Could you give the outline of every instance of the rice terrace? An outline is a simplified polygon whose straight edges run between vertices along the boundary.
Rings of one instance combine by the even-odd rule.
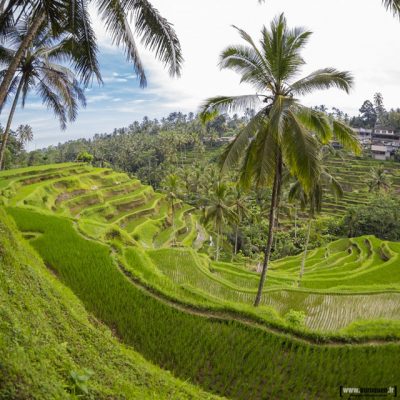
[[[397,42],[380,42],[375,28],[388,38],[400,34],[400,2],[396,0],[329,4],[310,0],[310,7],[291,0],[202,2],[118,1],[58,2],[5,0],[0,7],[0,399],[214,400],[312,400],[396,398],[400,394],[400,109],[395,103],[400,86],[390,65],[395,63]],[[369,47],[381,47],[382,53],[362,64],[358,38],[369,25]],[[324,60],[349,67],[345,70],[324,66]],[[47,108],[57,117],[61,127],[53,127]],[[321,26],[321,13],[330,13]],[[224,71],[233,70],[236,82]],[[333,34],[340,18],[341,31]],[[349,19],[356,12],[364,18]]]

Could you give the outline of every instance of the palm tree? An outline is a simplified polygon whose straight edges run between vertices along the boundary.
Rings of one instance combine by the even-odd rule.
[[[215,185],[209,200],[209,204],[205,209],[205,222],[207,223],[212,222],[214,231],[215,231],[217,237],[216,244],[216,254],[215,258],[218,262],[220,254],[220,239],[226,225],[236,220],[236,216],[230,203],[230,198],[229,189],[226,183],[222,182],[217,182]]]
[[[26,49],[13,78],[9,95],[15,93],[0,147],[0,170],[2,166],[6,147],[8,140],[12,121],[20,98],[24,107],[29,92],[34,88],[44,104],[53,110],[54,114],[59,118],[62,130],[66,128],[67,120],[72,121],[76,119],[79,102],[82,106],[86,105],[85,97],[72,71],[63,65],[56,63],[60,61],[69,61],[68,52],[63,52],[64,42],[59,42],[53,39],[48,29],[42,29],[34,39],[31,46]],[[5,75],[9,64],[13,62],[15,51],[3,48],[0,54],[0,64],[6,65],[6,68],[0,71],[0,77]],[[15,43],[23,41],[25,29],[9,30],[9,35]],[[25,27],[29,24],[25,20]]]
[[[390,179],[385,170],[383,165],[378,166],[380,167],[375,167],[371,168],[371,177],[368,183],[369,189],[370,192],[376,191],[375,192],[387,191],[390,189],[391,183]]]
[[[260,46],[256,45],[251,36],[241,29],[236,28],[246,45],[231,46],[224,50],[220,57],[220,67],[230,69],[242,74],[241,82],[249,83],[256,89],[256,94],[229,97],[223,96],[208,99],[202,107],[202,119],[204,123],[219,112],[232,112],[236,110],[258,107],[259,111],[252,117],[246,126],[226,149],[222,157],[222,172],[241,162],[240,171],[240,181],[246,188],[253,182],[259,187],[272,184],[272,192],[269,216],[268,240],[264,250],[264,260],[255,306],[259,305],[268,267],[273,240],[273,233],[281,190],[284,167],[301,182],[306,191],[310,190],[314,181],[320,174],[320,158],[318,142],[327,143],[335,136],[344,147],[358,151],[360,147],[355,132],[343,122],[334,120],[322,112],[302,106],[296,97],[318,90],[335,87],[349,93],[353,80],[349,72],[340,72],[332,68],[320,69],[301,79],[295,80],[305,62],[300,53],[312,33],[301,28],[289,29],[285,18],[282,14],[274,19],[269,31],[266,27],[262,28]]]
[[[3,77],[0,86],[0,108],[3,103],[22,57],[43,25],[49,23],[53,32],[59,34],[63,32],[69,32],[74,39],[69,41],[71,48],[75,53],[79,50],[80,54],[76,59],[74,66],[85,84],[89,84],[94,75],[101,81],[97,59],[97,44],[91,23],[88,10],[89,5],[93,4],[99,15],[114,44],[118,46],[122,45],[128,61],[132,62],[141,86],[145,88],[147,81],[143,65],[138,50],[136,42],[138,38],[145,47],[155,53],[156,57],[164,63],[172,76],[179,76],[183,60],[179,41],[172,26],[148,0],[89,0],[73,1],[61,0],[57,1],[39,0],[9,0],[6,5],[0,7],[3,11],[0,15],[0,36],[6,37],[8,29],[16,25],[22,15],[28,16],[30,21],[23,39],[16,48],[14,58]],[[133,20],[135,34],[132,32],[129,21]]]
[[[19,143],[21,147],[22,148],[23,148],[25,144],[32,141],[33,139],[33,134],[32,127],[29,125],[19,125],[16,131]]]
[[[171,214],[171,223],[173,231],[173,246],[176,242],[175,223],[175,211],[176,203],[179,199],[180,185],[179,177],[174,174],[170,174],[165,178],[164,185],[164,189],[166,193],[166,198],[168,202],[170,208]]]
[[[233,207],[235,211],[236,216],[235,231],[234,255],[237,255],[238,249],[238,241],[239,227],[245,217],[249,216],[249,210],[246,203],[247,199],[242,189],[239,185],[235,185],[233,195]]]
[[[324,189],[330,190],[336,199],[337,199],[343,196],[343,191],[339,181],[332,176],[325,168],[323,168],[319,177],[313,183],[312,187],[306,192],[299,181],[297,181],[290,187],[289,196],[289,201],[293,202],[298,201],[302,210],[308,207],[309,211],[309,216],[306,240],[299,276],[298,284],[299,286],[303,276],[305,267],[311,232],[312,224],[316,214],[321,212]]]

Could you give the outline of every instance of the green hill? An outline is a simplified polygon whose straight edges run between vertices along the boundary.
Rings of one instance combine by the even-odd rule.
[[[90,315],[106,324],[116,336],[154,363],[173,372],[175,376],[199,385],[205,390],[234,399],[262,399],[269,398],[292,399],[333,399],[338,397],[339,386],[393,386],[400,378],[396,365],[400,354],[399,292],[400,274],[398,258],[400,244],[381,241],[373,237],[340,240],[312,252],[308,257],[304,278],[298,288],[297,279],[302,255],[277,261],[272,265],[261,307],[255,310],[251,305],[257,288],[258,273],[243,265],[215,262],[195,250],[203,236],[195,213],[182,203],[175,227],[178,242],[176,247],[170,248],[172,234],[164,197],[123,174],[76,164],[67,164],[0,173],[0,186],[4,205],[49,270],[79,298]],[[305,313],[305,327],[291,321],[295,311]],[[42,274],[50,275],[41,264],[38,268]],[[80,368],[93,365],[89,361]],[[65,312],[74,308],[66,305]],[[55,278],[51,280],[60,287]]]

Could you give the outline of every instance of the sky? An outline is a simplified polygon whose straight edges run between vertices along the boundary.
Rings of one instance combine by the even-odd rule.
[[[160,63],[146,49],[140,49],[148,80],[148,88],[140,89],[131,65],[125,61],[122,49],[113,46],[94,10],[91,15],[100,47],[100,59],[104,85],[99,87],[96,82],[86,90],[87,107],[79,112],[77,120],[62,131],[52,113],[41,104],[40,99],[32,95],[24,109],[18,108],[14,119],[13,128],[26,123],[32,126],[35,140],[30,144],[30,150],[82,137],[91,137],[96,133],[110,132],[115,128],[127,126],[136,120],[141,121],[145,115],[151,118],[161,118],[174,111],[196,112],[204,99],[217,95],[253,94],[252,88],[239,82],[239,76],[233,72],[219,69],[218,58],[221,51],[230,44],[240,44],[241,40],[232,25],[240,26],[258,40],[263,25],[268,25],[275,16],[284,12],[290,26],[302,26],[314,32],[303,54],[307,64],[303,68],[304,75],[322,67],[334,67],[340,70],[351,71],[355,78],[354,88],[349,95],[337,90],[317,92],[302,99],[304,104],[310,106],[324,104],[330,107],[338,107],[352,115],[356,115],[363,101],[372,98],[375,92],[382,92],[386,108],[400,107],[400,22],[381,6],[381,0],[267,0],[262,6],[255,0],[152,0],[152,4],[173,24],[180,40],[185,60],[181,79],[171,78]],[[0,117],[0,123],[4,126],[7,113],[6,108]]]

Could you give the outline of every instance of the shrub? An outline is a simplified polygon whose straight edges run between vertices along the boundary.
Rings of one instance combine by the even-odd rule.
[[[79,153],[77,157],[77,161],[81,162],[85,162],[91,164],[94,158],[94,156],[93,155],[85,151],[80,153]]]
[[[291,309],[285,316],[285,318],[288,323],[291,327],[299,328],[305,326],[305,320],[306,316],[304,312],[302,311],[298,311]]]
[[[356,237],[366,235],[374,235],[382,240],[396,241],[400,240],[400,201],[388,195],[386,196],[381,196],[374,198],[369,204],[353,207],[349,209],[343,221],[343,228],[345,233],[350,237]]]

